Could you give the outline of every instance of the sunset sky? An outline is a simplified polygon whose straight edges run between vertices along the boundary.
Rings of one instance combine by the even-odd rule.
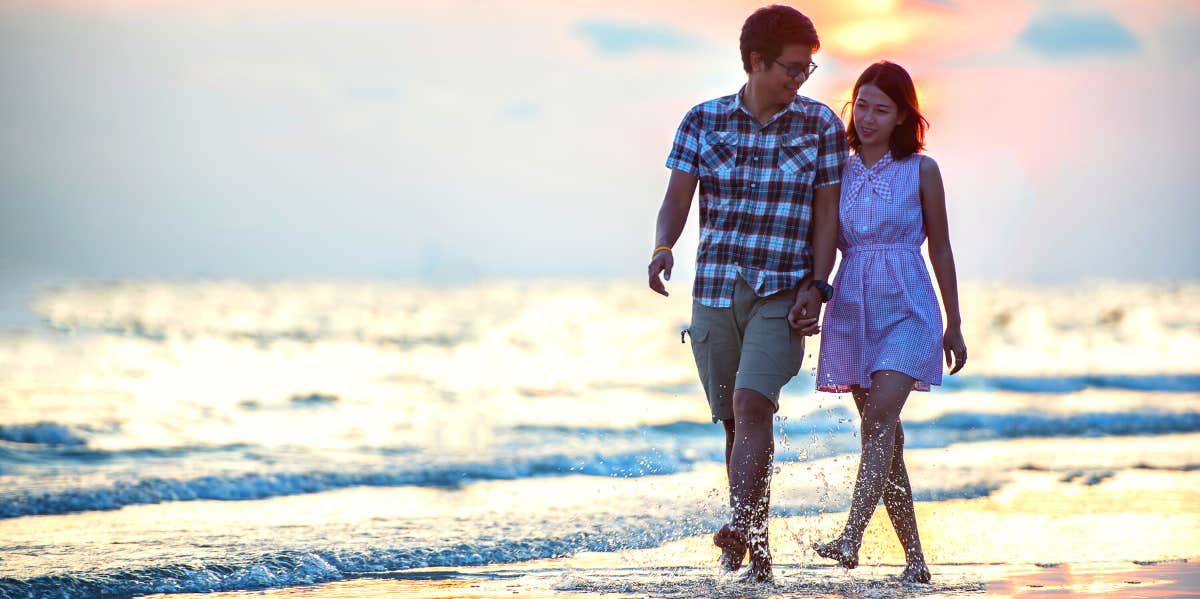
[[[675,1],[523,2],[509,0],[428,2],[151,0],[34,2],[0,2],[0,282],[5,278],[419,278],[448,281],[519,277],[641,277],[654,239],[654,222],[668,175],[663,163],[680,118],[693,104],[736,91],[744,80],[737,44],[741,22],[760,3]],[[960,278],[1043,283],[1105,278],[1200,278],[1200,211],[1193,177],[1200,134],[1200,1],[934,1],[844,0],[792,4],[814,20],[822,40],[817,72],[800,92],[840,110],[859,71],[882,57],[898,62],[914,74],[931,126],[928,151],[942,166]],[[696,242],[694,215],[679,251],[685,263]]]

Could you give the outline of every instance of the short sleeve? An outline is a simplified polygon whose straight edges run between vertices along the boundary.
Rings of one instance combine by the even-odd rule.
[[[839,117],[826,107],[828,121],[827,126],[819,136],[816,172],[813,184],[814,189],[840,183],[842,171],[848,158],[848,146],[844,126]]]
[[[666,167],[675,170],[681,171],[694,176],[699,176],[699,148],[700,130],[699,117],[696,109],[692,109],[684,117],[675,135],[673,145],[666,162]]]

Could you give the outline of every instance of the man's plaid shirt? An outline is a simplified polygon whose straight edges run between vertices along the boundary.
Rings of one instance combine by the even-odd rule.
[[[700,232],[693,297],[706,307],[730,307],[737,275],[742,276],[761,298],[796,286],[812,270],[811,225],[814,189],[838,183],[848,154],[844,126],[836,114],[826,105],[802,96],[761,125],[742,104],[741,92],[702,103],[689,111],[679,127],[666,166],[698,177],[700,186]]]

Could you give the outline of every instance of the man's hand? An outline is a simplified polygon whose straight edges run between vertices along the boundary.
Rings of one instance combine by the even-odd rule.
[[[671,273],[673,266],[673,255],[671,251],[661,250],[653,256],[648,268],[649,280],[649,287],[656,292],[664,296],[670,296],[663,281],[659,275],[664,274],[666,281],[670,280]]]
[[[794,304],[788,315],[788,321],[791,328],[801,335],[810,336],[820,332],[819,320],[822,302],[821,293],[815,288],[810,286],[805,289],[801,289],[798,293]]]

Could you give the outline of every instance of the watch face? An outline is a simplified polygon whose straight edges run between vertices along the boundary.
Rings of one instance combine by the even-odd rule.
[[[832,288],[829,284],[822,281],[814,281],[814,285],[820,291],[823,301],[828,301],[832,294]]]

